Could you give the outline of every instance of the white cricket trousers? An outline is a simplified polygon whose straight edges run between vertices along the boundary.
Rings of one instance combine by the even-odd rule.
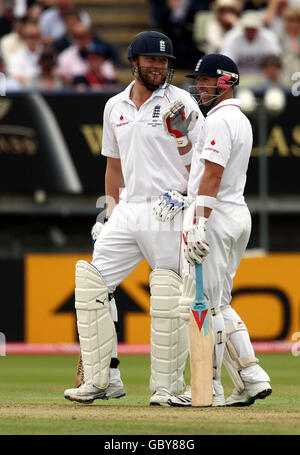
[[[210,252],[203,262],[203,279],[204,291],[210,302],[211,308],[218,310],[223,308],[224,309],[211,318],[214,332],[221,332],[225,333],[226,327],[236,321],[242,320],[232,307],[224,308],[231,303],[231,295],[233,284],[233,280],[248,243],[251,231],[251,217],[247,206],[223,202],[217,202],[209,217],[207,225],[206,238],[210,248]],[[254,351],[247,331],[239,331],[234,333],[230,336],[230,340],[233,344],[239,357],[254,357]],[[243,380],[250,382],[269,381],[270,379],[266,372],[260,366],[256,365],[243,369],[240,374]],[[216,367],[221,369],[225,347],[224,343],[217,345],[216,354]],[[219,381],[214,382],[214,386],[216,394],[223,394],[223,389]],[[195,267],[190,267],[190,271]]]
[[[181,275],[181,233],[182,217],[178,216],[178,223],[172,227],[169,223],[165,223],[157,221],[152,214],[151,201],[131,202],[121,201],[115,208],[110,218],[105,224],[100,233],[94,246],[92,263],[100,272],[110,292],[113,292],[118,285],[134,270],[141,261],[145,258],[153,271],[156,268],[163,268],[172,270]]]
[[[103,227],[95,243],[94,248],[92,263],[100,272],[110,292],[113,292],[116,288],[135,268],[145,257],[152,270],[162,268],[174,271],[181,275],[181,245],[182,215],[178,216],[177,222],[171,231],[169,223],[163,223],[156,220],[152,214],[151,201],[131,202],[120,201],[114,210],[110,218]],[[110,383],[118,381],[120,374],[119,370],[111,369]],[[117,357],[117,343],[114,347],[113,357]]]

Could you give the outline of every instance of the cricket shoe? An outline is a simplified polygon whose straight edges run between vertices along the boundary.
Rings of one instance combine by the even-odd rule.
[[[191,390],[190,386],[187,386],[187,387],[183,394],[179,395],[174,395],[170,396],[168,400],[168,404],[171,406],[178,407],[191,407],[191,400],[192,402],[191,395]]]
[[[245,387],[244,391],[240,393],[235,389],[230,397],[226,399],[226,406],[249,406],[253,404],[257,399],[264,399],[272,393],[272,389],[269,382],[262,382],[254,383],[244,382]]]
[[[213,395],[212,403],[212,407],[219,407],[226,406],[226,402],[224,394],[220,395]]]
[[[163,406],[170,406],[169,402],[167,401],[171,398],[176,397],[177,396],[173,394],[166,389],[164,388],[159,388],[151,397],[149,403],[150,405]]]
[[[192,404],[191,390],[190,386],[188,386],[185,391],[182,395],[175,395],[171,396],[168,400],[169,406],[186,407],[191,406]],[[224,395],[219,395],[217,396],[213,395],[212,403],[212,407],[216,407],[225,406],[226,404]]]
[[[91,403],[97,399],[107,400],[111,398],[120,398],[126,395],[122,382],[119,385],[111,384],[105,389],[101,389],[93,385],[93,383],[88,381],[77,388],[66,389],[64,392],[64,397],[69,400],[87,404]]]

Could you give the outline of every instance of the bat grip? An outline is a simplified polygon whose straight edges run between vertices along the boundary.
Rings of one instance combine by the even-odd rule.
[[[195,300],[205,300],[203,285],[203,277],[202,264],[195,263],[195,267],[196,287],[196,293]]]

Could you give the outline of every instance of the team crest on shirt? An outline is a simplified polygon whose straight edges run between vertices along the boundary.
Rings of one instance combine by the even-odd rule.
[[[160,114],[161,105],[160,107],[160,105],[156,105],[153,110],[152,118],[159,118]]]
[[[161,125],[161,122],[159,121],[161,109],[161,107],[160,105],[156,105],[153,110],[152,115],[152,122],[150,122],[147,124],[153,127],[157,127],[155,126]]]

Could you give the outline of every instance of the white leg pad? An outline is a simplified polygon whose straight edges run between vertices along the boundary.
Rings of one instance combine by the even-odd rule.
[[[114,323],[111,315],[108,294],[108,289],[99,271],[91,264],[86,261],[77,261],[76,269],[75,305],[77,318],[77,325],[86,381],[92,381],[95,386],[101,389],[107,389],[109,382],[109,369],[116,332]]]
[[[245,324],[241,321],[235,321],[229,324],[226,324],[226,345],[224,355],[224,364],[235,386],[239,393],[243,392],[245,387],[240,375],[240,371],[250,366],[256,365],[259,361],[255,356],[245,357],[239,357],[237,352],[233,344],[230,340],[230,336],[234,333],[242,330],[247,331]]]
[[[219,313],[212,317],[213,341],[213,354],[212,352],[213,360],[213,391],[216,396],[225,394],[223,388],[221,381],[221,369],[223,361],[226,337],[224,320],[222,315],[223,314]]]
[[[182,283],[181,277],[171,270],[163,269],[155,269],[150,275],[151,309],[151,372],[150,387],[152,394],[160,388],[166,388],[169,392],[179,394],[184,388],[184,371],[189,349],[187,333],[184,321],[180,319],[179,308],[180,287]]]
[[[196,285],[195,278],[190,274],[183,269],[182,272],[182,280],[181,295],[179,301],[179,305],[180,317],[187,322],[191,321],[190,320],[190,311],[191,305],[195,298],[196,289]]]

